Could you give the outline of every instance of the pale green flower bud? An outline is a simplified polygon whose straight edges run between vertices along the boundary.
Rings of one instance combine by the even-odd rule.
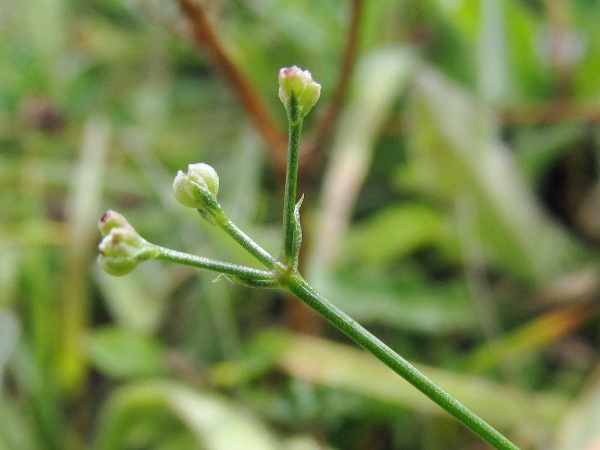
[[[185,206],[198,209],[202,214],[206,218],[210,221],[210,213],[214,212],[218,207],[216,198],[219,188],[219,178],[215,170],[209,165],[202,163],[188,165],[188,172],[178,171],[173,183],[173,193],[178,202]]]
[[[99,228],[104,237],[99,246],[100,254],[98,258],[98,262],[102,269],[111,275],[120,276],[124,275],[130,272],[141,262],[151,258],[155,252],[155,247],[142,238],[127,221],[123,216],[113,211],[109,211],[102,216],[99,222]]]
[[[305,117],[319,99],[320,95],[321,85],[313,80],[310,72],[301,70],[300,68],[294,66],[290,68],[282,68],[279,73],[279,97],[286,109],[289,117],[293,120]]]

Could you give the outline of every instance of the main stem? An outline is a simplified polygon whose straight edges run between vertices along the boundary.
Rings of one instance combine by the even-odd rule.
[[[471,430],[495,448],[503,450],[519,450],[516,446],[495,429],[446,392],[358,323],[332,304],[311,287],[298,273],[281,279],[283,286],[339,329],[389,367]]]
[[[284,199],[283,222],[283,230],[282,247],[280,259],[284,265],[290,265],[294,257],[294,245],[296,229],[294,223],[294,210],[296,201],[297,189],[297,179],[299,159],[299,148],[300,138],[303,120],[300,118],[294,121],[290,120],[289,132],[288,151]]]

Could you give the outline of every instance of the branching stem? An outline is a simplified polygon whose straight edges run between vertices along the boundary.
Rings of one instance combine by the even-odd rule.
[[[216,224],[260,262],[268,268],[271,269],[275,268],[278,261],[274,258],[265,250],[250,238],[229,219],[222,212],[219,216],[215,217]]]
[[[260,281],[273,281],[275,277],[274,273],[269,271],[261,270],[248,267],[210,259],[189,254],[162,247],[156,246],[157,250],[160,252],[156,258],[176,263],[200,268],[259,282]]]
[[[369,352],[496,449],[505,450],[518,450],[518,448],[491,426],[427,377],[416,368],[354,320],[331,303],[307,283],[297,271],[297,261],[301,239],[301,232],[296,204],[300,140],[303,118],[316,102],[320,94],[320,85],[314,82],[309,72],[294,68],[280,70],[280,97],[287,111],[289,123],[289,136],[284,199],[281,255],[276,259],[250,238],[226,217],[216,199],[216,194],[197,186],[201,201],[199,211],[208,221],[220,227],[253,256],[270,270],[261,270],[200,257],[156,246],[152,248],[157,252],[153,257],[173,262],[210,270],[231,276],[233,280],[247,286],[255,287],[282,288],[294,295]],[[113,214],[101,224],[101,230],[113,222],[128,232],[133,232],[122,223],[126,219]],[[188,0],[180,0],[181,4],[189,9],[193,3]],[[197,38],[207,39],[204,35]]]

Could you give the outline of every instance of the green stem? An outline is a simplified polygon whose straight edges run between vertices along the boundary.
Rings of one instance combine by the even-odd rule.
[[[260,262],[270,269],[274,269],[278,261],[250,238],[230,220],[225,215],[221,210],[219,215],[215,218],[217,225],[221,228],[238,243]]]
[[[296,273],[280,279],[283,286],[339,329],[372,354],[407,381],[496,449],[511,450],[518,450],[518,448],[501,434],[428,378],[417,369],[350,317],[336,307],[312,288],[300,275]]]
[[[294,254],[295,234],[296,230],[294,218],[294,210],[296,201],[297,189],[297,179],[299,160],[299,144],[303,120],[294,116],[290,116],[288,151],[284,200],[282,249],[280,259],[283,264],[287,266],[290,265],[295,256]]]
[[[158,246],[155,246],[159,253],[156,258],[176,263],[209,270],[257,282],[276,282],[276,276],[271,272],[214,260],[185,253]]]

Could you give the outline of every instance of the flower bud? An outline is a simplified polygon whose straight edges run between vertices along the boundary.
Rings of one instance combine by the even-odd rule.
[[[279,73],[279,97],[286,109],[289,117],[295,120],[306,116],[318,100],[320,95],[321,85],[313,80],[310,72],[301,70],[299,67],[294,66],[290,68],[282,68]],[[293,108],[297,108],[296,112]]]
[[[207,213],[214,210],[217,205],[216,197],[219,187],[219,179],[215,170],[209,165],[202,163],[188,165],[188,172],[178,171],[173,183],[173,193],[178,202],[187,207],[196,208],[202,212]]]
[[[126,220],[122,215],[113,211],[109,211],[102,216],[99,222],[99,228],[104,237],[99,246],[100,254],[98,258],[98,262],[102,269],[111,275],[120,276],[124,275],[132,271],[136,267],[138,263],[146,260],[152,257],[155,247],[143,239]]]
[[[108,210],[101,218],[98,223],[98,226],[102,236],[106,236],[113,228],[122,227],[127,227],[132,228],[124,216],[112,210]]]

